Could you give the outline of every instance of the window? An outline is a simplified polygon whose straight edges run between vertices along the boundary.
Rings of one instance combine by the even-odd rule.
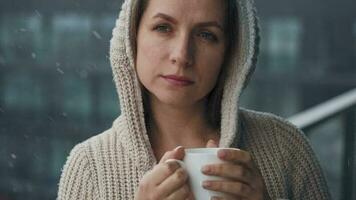
[[[0,42],[3,53],[4,58],[7,62],[16,63],[20,62],[25,63],[37,58],[38,52],[40,48],[39,44],[42,39],[41,26],[41,21],[39,16],[33,15],[15,15],[9,14],[4,17],[7,19],[2,21],[0,31]],[[18,59],[20,55],[22,59]]]
[[[67,74],[63,79],[62,83],[63,85],[63,92],[64,90],[63,98],[59,100],[58,104],[63,104],[63,114],[71,118],[73,117],[76,119],[80,118],[83,119],[88,119],[91,111],[91,98],[89,88],[89,84],[87,79],[76,76],[71,74]]]
[[[284,18],[278,18],[267,21],[266,28],[266,44],[262,47],[266,48],[263,51],[267,54],[268,64],[267,62],[268,68],[272,71],[281,72],[293,70],[296,66],[299,54],[301,38],[302,25],[297,18],[289,17]]]
[[[68,14],[64,15],[58,15],[54,16],[52,20],[53,26],[53,45],[52,45],[55,50],[55,56],[58,61],[64,60],[67,62],[76,62],[79,57],[84,58],[88,58],[88,49],[90,49],[89,40],[90,32],[90,28],[91,22],[89,17],[84,15]],[[80,48],[80,51],[77,50]]]
[[[107,48],[108,42],[111,39],[112,35],[112,29],[115,25],[115,20],[112,20],[116,18],[117,17],[110,14],[103,14],[105,15],[100,15],[100,17],[95,16],[95,17],[91,16],[90,39],[91,45],[96,47],[94,48],[90,48],[89,57],[89,62],[98,64],[98,60],[102,60],[106,58],[108,50]]]
[[[20,111],[27,111],[36,112],[44,110],[44,105],[45,101],[43,97],[42,83],[32,74],[28,71],[24,71],[17,70],[16,72],[8,73],[4,76],[4,102],[6,108],[11,110]]]

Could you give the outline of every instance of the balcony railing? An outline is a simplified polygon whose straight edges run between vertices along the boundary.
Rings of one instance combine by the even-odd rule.
[[[342,174],[341,195],[341,200],[347,200],[356,199],[356,194],[355,190],[356,186],[356,163],[356,136],[355,138],[356,130],[356,88],[329,100],[314,107],[290,117],[288,120],[304,131],[308,135],[312,134],[310,130],[324,123],[328,120],[332,118],[338,117],[342,117],[342,121],[344,130],[344,153],[342,162],[343,168]]]

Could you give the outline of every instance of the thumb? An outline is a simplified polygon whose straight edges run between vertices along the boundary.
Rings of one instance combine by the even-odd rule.
[[[184,147],[180,146],[179,146],[174,149],[174,150],[166,152],[161,159],[159,163],[162,163],[169,159],[174,159],[181,160],[183,159],[185,154]]]
[[[180,146],[176,147],[173,151],[173,159],[175,159],[182,160],[184,158],[185,154],[185,152],[184,147]]]
[[[207,142],[206,147],[209,148],[214,148],[218,147],[218,144],[213,140],[211,139]]]

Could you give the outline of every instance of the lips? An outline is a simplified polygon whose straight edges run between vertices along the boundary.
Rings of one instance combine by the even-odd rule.
[[[161,77],[163,78],[170,83],[176,86],[188,86],[194,84],[194,81],[190,80],[188,77],[173,75],[162,75]]]

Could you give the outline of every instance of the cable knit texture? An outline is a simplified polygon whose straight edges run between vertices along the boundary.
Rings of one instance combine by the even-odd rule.
[[[330,199],[328,189],[320,166],[306,137],[295,127],[282,119],[270,114],[252,111],[239,108],[239,98],[243,89],[246,85],[256,65],[258,46],[258,24],[253,0],[237,0],[238,4],[239,21],[237,25],[239,30],[238,39],[234,45],[237,49],[228,64],[228,74],[225,81],[222,101],[221,116],[220,138],[219,147],[233,147],[242,149],[250,152],[263,177],[268,192],[266,199],[282,199],[319,200]],[[126,200],[133,199],[140,180],[147,171],[153,168],[157,161],[154,156],[150,143],[145,125],[142,97],[138,79],[134,67],[133,51],[130,41],[130,36],[134,29],[133,18],[136,4],[136,0],[126,0],[123,4],[113,32],[110,49],[110,57],[113,74],[120,101],[121,114],[114,122],[112,128],[79,144],[72,150],[64,167],[59,185],[57,200],[83,199],[90,200]]]

